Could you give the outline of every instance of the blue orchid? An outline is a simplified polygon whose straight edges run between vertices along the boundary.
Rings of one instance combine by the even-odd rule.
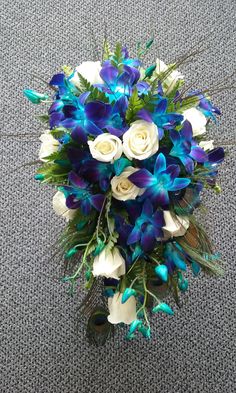
[[[207,155],[203,149],[199,147],[193,139],[192,128],[190,123],[186,120],[183,124],[181,131],[176,131],[172,130],[169,135],[171,140],[174,145],[169,154],[172,156],[179,158],[179,159],[185,167],[187,172],[191,174],[194,169],[194,160],[200,163],[202,163],[207,160]]]
[[[143,205],[142,211],[140,216],[136,220],[135,225],[129,236],[128,235],[127,244],[130,245],[136,243],[140,241],[142,249],[146,252],[152,251],[155,246],[156,239],[162,237],[163,233],[161,228],[165,225],[165,223],[162,211],[158,211],[154,212],[153,206],[150,200],[146,199]]]
[[[218,173],[218,165],[222,163],[225,155],[224,151],[225,150],[221,147],[214,149],[207,154],[207,160],[208,161],[204,162],[204,168],[208,170],[209,171],[205,174],[207,178],[207,182],[211,185],[214,186],[216,182],[216,177]]]
[[[110,100],[116,100],[122,96],[130,96],[132,93],[132,88],[137,82],[140,76],[140,73],[138,69],[124,64],[123,68],[121,73],[118,68],[113,65],[108,61],[104,62],[103,66],[100,72],[100,75],[104,82],[104,85],[98,85],[99,88],[110,95],[111,95]]]
[[[167,99],[160,97],[162,96],[157,95],[157,100],[156,98],[157,103],[155,104],[154,109],[152,113],[145,109],[141,109],[137,114],[138,117],[148,122],[154,122],[157,126],[158,127],[159,139],[162,139],[164,135],[164,130],[168,130],[173,129],[177,126],[181,124],[181,123],[184,119],[183,115],[176,113],[167,113],[168,101]]]
[[[178,165],[172,165],[166,166],[166,159],[163,153],[159,153],[156,160],[154,168],[154,175],[145,169],[141,169],[129,176],[129,180],[139,188],[147,188],[147,189],[141,198],[144,199],[148,197],[157,205],[165,206],[169,204],[169,191],[176,191],[185,188],[190,184],[191,180],[188,178],[179,178],[180,169]]]
[[[70,185],[68,186],[63,186],[59,188],[64,194],[66,198],[66,206],[70,209],[74,209],[81,208],[83,214],[87,216],[90,212],[92,207],[99,211],[101,210],[103,205],[105,196],[101,194],[92,195],[91,188],[88,183],[82,178],[73,171],[69,173],[68,177]]]

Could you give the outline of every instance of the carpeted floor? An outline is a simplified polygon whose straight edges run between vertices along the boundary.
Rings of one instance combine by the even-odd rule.
[[[124,340],[122,330],[117,334],[115,339],[99,349],[89,346],[84,336],[84,326],[78,322],[79,293],[72,299],[67,295],[65,286],[57,281],[60,274],[60,261],[51,260],[52,246],[63,227],[63,222],[53,214],[51,206],[52,189],[43,187],[33,180],[34,168],[21,165],[37,158],[39,143],[37,139],[41,125],[34,117],[42,110],[31,105],[21,96],[23,87],[42,89],[43,84],[31,76],[37,74],[47,79],[64,64],[75,65],[86,59],[95,59],[96,49],[95,40],[99,46],[103,39],[106,22],[108,36],[112,43],[118,40],[125,42],[134,50],[137,40],[147,40],[154,33],[156,41],[147,61],[158,56],[167,62],[186,52],[204,36],[209,48],[198,60],[181,69],[189,82],[194,81],[196,86],[206,87],[231,74],[235,66],[235,5],[233,0],[157,0],[141,1],[121,0],[117,1],[69,0],[60,1],[38,0],[19,0],[11,1],[1,0],[2,27],[1,72],[3,81],[1,85],[1,189],[1,232],[0,327],[0,393],[83,393],[102,392],[123,393],[127,392],[138,393],[160,392],[167,393],[232,393],[236,390],[234,375],[236,353],[235,346],[235,184],[235,92],[226,90],[213,99],[223,112],[220,123],[212,128],[212,138],[219,143],[224,143],[228,153],[227,158],[221,169],[220,181],[224,193],[216,196],[209,192],[203,196],[209,213],[201,217],[227,265],[227,274],[220,280],[201,278],[191,280],[189,293],[182,298],[183,308],[176,312],[175,318],[161,317],[153,319],[153,337],[151,341],[139,340],[129,343]],[[25,133],[32,133],[32,137],[24,137]]]

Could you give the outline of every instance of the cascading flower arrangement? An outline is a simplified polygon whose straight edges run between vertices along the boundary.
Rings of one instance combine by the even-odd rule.
[[[88,325],[88,336],[98,344],[104,343],[115,324],[129,324],[127,339],[133,339],[138,333],[150,339],[150,314],[162,313],[173,315],[174,311],[165,299],[171,293],[178,305],[180,292],[185,292],[188,287],[186,273],[189,268],[195,276],[201,271],[218,275],[222,275],[222,268],[206,234],[193,215],[194,209],[200,205],[200,193],[204,187],[220,191],[216,181],[218,166],[224,159],[224,148],[213,146],[213,141],[205,140],[208,124],[215,121],[220,112],[211,102],[206,92],[189,90],[177,68],[181,61],[168,65],[158,59],[150,66],[144,69],[142,57],[151,46],[153,40],[149,40],[144,47],[138,44],[138,55],[134,58],[130,57],[127,48],[118,43],[113,52],[105,41],[102,62],[86,61],[74,69],[68,66],[62,67],[62,72],[54,75],[48,85],[52,91],[52,97],[32,90],[24,90],[25,95],[33,104],[50,103],[48,113],[40,118],[50,125],[40,138],[42,143],[38,157],[42,163],[34,179],[54,185],[57,190],[53,198],[53,207],[56,213],[66,219],[67,226],[60,240],[66,263],[66,271],[63,281],[70,283],[73,290],[81,274],[85,277],[85,285],[89,293],[84,301],[90,311]],[[102,279],[103,293],[108,306],[89,308],[93,290]]]

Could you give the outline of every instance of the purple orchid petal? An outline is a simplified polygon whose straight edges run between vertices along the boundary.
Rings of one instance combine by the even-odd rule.
[[[78,99],[80,105],[83,106],[84,106],[85,103],[87,99],[91,93],[90,91],[86,92],[85,92],[80,95]]]
[[[55,100],[57,101],[54,101],[52,105],[50,106],[49,110],[49,114],[53,114],[51,113],[59,111],[63,108],[64,104],[63,101],[59,100]]]
[[[119,113],[122,118],[124,119],[126,114],[126,112],[128,105],[128,100],[126,96],[121,96],[115,103],[112,110],[113,114]]]
[[[191,157],[187,156],[179,156],[180,161],[182,162],[185,167],[187,172],[190,174],[192,174],[194,170],[194,163]]]
[[[68,118],[64,119],[62,122],[61,120],[61,125],[66,128],[69,129],[75,128],[76,127],[78,123],[75,119],[71,118]]]
[[[146,215],[147,217],[151,217],[151,216],[153,213],[153,206],[150,200],[147,198],[144,203],[142,211],[142,214]]]
[[[177,165],[169,165],[165,171],[165,175],[166,174],[170,176],[170,180],[172,181],[177,177],[179,176],[180,171],[180,167]]]
[[[187,187],[191,182],[191,180],[187,178],[176,178],[171,186],[167,187],[169,188],[169,191],[176,191]]]
[[[68,177],[70,184],[71,184],[75,187],[81,188],[84,189],[88,186],[88,183],[74,172],[72,171],[71,171],[68,176]]]
[[[163,128],[158,127],[158,135],[160,141],[164,136],[164,132]]]
[[[122,136],[124,134],[125,130],[120,129],[110,126],[106,126],[106,128],[109,133],[118,137]]]
[[[58,73],[60,74],[55,74],[52,78],[49,83],[52,86],[63,86],[64,84],[65,75],[62,73]]]
[[[95,136],[99,135],[103,133],[102,129],[97,126],[91,121],[87,120],[85,123],[85,128],[88,133]]]
[[[164,189],[158,189],[158,193],[156,190],[156,192],[153,196],[153,200],[154,200],[156,204],[163,206],[168,205],[169,203],[169,198],[168,191]]]
[[[102,194],[96,194],[98,195],[94,195],[90,197],[90,201],[93,207],[100,212],[104,203],[105,196]]]
[[[89,199],[87,198],[83,200],[82,200],[80,205],[81,207],[82,212],[85,216],[90,214],[91,209],[91,205]]]
[[[208,153],[208,159],[210,163],[215,163],[219,164],[223,161],[225,156],[224,149],[221,147],[219,147],[214,149]]]
[[[124,70],[129,76],[130,84],[132,85],[136,83],[139,79],[140,77],[140,73],[138,69],[137,68],[126,65],[125,64],[123,68]]]
[[[78,199],[72,194],[73,195],[69,195],[66,199],[66,205],[68,209],[75,209],[79,208],[80,204],[80,200],[79,202]]]
[[[106,119],[110,116],[112,109],[111,105],[98,101],[94,102],[89,102],[85,107],[85,111],[87,119],[92,121],[96,123],[96,122],[101,120],[102,119]]]
[[[183,124],[183,126],[180,132],[182,138],[186,140],[186,141],[190,141],[192,140],[192,136],[193,136],[191,123],[189,121],[185,120]]]
[[[167,99],[161,99],[161,100],[157,105],[155,108],[155,113],[161,114],[160,115],[165,113],[167,108],[168,103]]]
[[[153,121],[151,115],[147,110],[143,109],[139,110],[137,113],[137,117],[145,121],[152,123]]]
[[[141,239],[141,246],[144,251],[145,252],[149,252],[153,250],[155,246],[156,241],[155,236],[153,229],[154,228],[150,225],[147,225],[147,226],[145,230],[143,234],[142,232]]]
[[[50,120],[49,121],[51,130],[52,129],[57,126],[60,125],[60,124],[64,118],[64,117],[63,113],[57,112],[53,112],[50,116]]]
[[[135,243],[139,241],[141,236],[141,233],[139,228],[135,226],[129,235],[127,241],[127,245],[130,245]]]
[[[193,145],[191,150],[190,155],[192,158],[198,162],[202,163],[206,161],[207,159],[207,154],[202,148],[197,145]]]
[[[150,85],[147,83],[143,81],[141,81],[136,84],[137,91],[138,89],[139,94],[143,94],[147,93],[150,89]]]
[[[166,170],[166,159],[163,153],[159,153],[159,155],[157,156],[154,168],[154,173],[156,177],[160,172],[161,172],[165,170]]]
[[[169,136],[173,144],[179,143],[181,139],[180,134],[180,132],[172,130],[169,132]]]
[[[155,177],[148,171],[145,169],[141,169],[139,170],[128,177],[129,180],[138,187],[142,188],[145,187],[149,187],[157,183],[157,181]]]
[[[81,143],[86,143],[87,141],[87,136],[84,129],[82,127],[78,126],[76,127],[72,130],[71,136],[73,140],[80,144]]]
[[[119,73],[117,68],[111,65],[106,65],[101,69],[100,74],[101,77],[108,86],[113,84],[116,80],[118,76]]]
[[[155,227],[160,227],[160,228],[164,226],[165,224],[164,215],[163,217],[163,213],[162,211],[158,211],[154,213],[152,217],[152,222],[153,222]]]
[[[157,91],[159,95],[163,96],[164,94],[161,81],[159,79],[158,83],[158,87]]]

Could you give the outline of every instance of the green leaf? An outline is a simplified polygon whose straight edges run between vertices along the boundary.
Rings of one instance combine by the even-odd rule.
[[[109,60],[112,55],[110,48],[110,46],[109,42],[105,39],[104,41],[103,48],[103,61],[108,60]]]
[[[37,115],[36,118],[43,123],[46,123],[46,125],[49,121],[49,116],[48,114],[44,114],[42,115]]]
[[[112,57],[111,64],[117,68],[119,68],[120,72],[123,68],[123,58],[122,47],[121,43],[118,42],[116,45],[115,49],[114,54]]]
[[[91,83],[79,73],[78,74],[80,81],[80,89],[81,93],[86,92],[90,92],[90,94],[88,97],[87,102],[90,101],[101,101],[105,103],[109,103],[109,99],[104,92],[101,91],[96,87],[90,84]]]
[[[127,107],[126,116],[126,120],[128,124],[129,124],[135,120],[137,112],[144,107],[144,103],[142,99],[138,96],[138,92],[137,88],[135,88],[129,100],[128,109]]]

